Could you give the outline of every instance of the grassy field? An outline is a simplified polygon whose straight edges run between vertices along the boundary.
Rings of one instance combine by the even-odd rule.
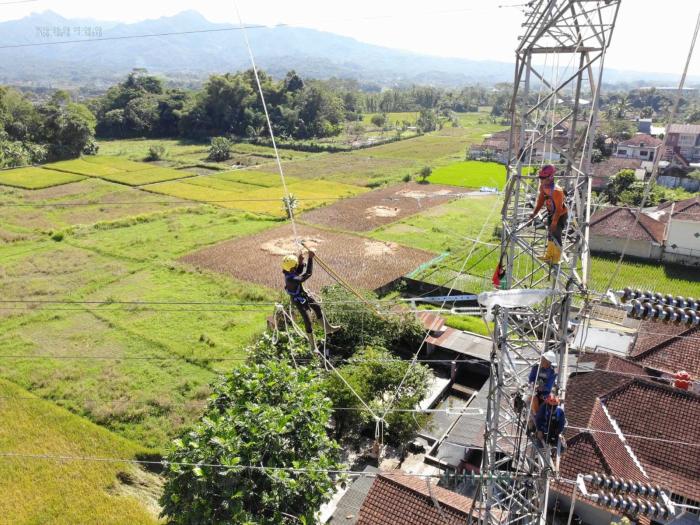
[[[208,206],[181,209],[162,214],[154,214],[75,228],[67,232],[64,242],[116,258],[125,258],[137,261],[171,260],[197,248],[235,237],[253,234],[278,224],[273,219]]]
[[[174,139],[120,139],[99,141],[101,155],[117,156],[136,161],[143,160],[148,155],[150,147],[161,146],[166,150],[163,159],[181,165],[202,163],[220,167],[228,167],[235,164],[250,165],[262,164],[274,160],[274,148],[245,143],[236,143],[232,149],[233,157],[227,161],[215,163],[208,160],[209,144],[204,142],[196,142]],[[286,161],[307,158],[314,154],[292,150],[280,149],[280,157]]]
[[[10,170],[6,170],[0,171],[0,185],[8,186],[27,189],[37,189],[53,187],[81,180],[85,178],[80,175],[36,167],[27,167]]]
[[[483,186],[495,187],[502,191],[505,184],[506,174],[506,170],[504,166],[498,163],[474,161],[462,161],[449,165],[436,168],[431,175],[428,180],[433,183],[465,187],[470,188],[479,188]]]
[[[500,214],[501,198],[496,196],[480,196],[478,197],[465,197],[430,209],[426,211],[380,228],[371,233],[372,237],[383,240],[397,242],[401,244],[439,253],[461,250],[470,245],[468,239],[476,239],[483,230],[480,240],[493,243],[493,230],[500,222]],[[483,221],[490,216],[489,222],[485,227]]]
[[[183,426],[196,418],[209,392],[208,384],[216,377],[210,369],[173,358],[173,353],[149,340],[116,327],[105,314],[74,309],[62,311],[52,310],[3,321],[0,339],[5,354],[14,356],[0,363],[0,375],[35,394],[124,437],[154,448],[163,449]],[[151,321],[159,322],[156,313]]]
[[[50,523],[57,525],[101,525],[126,523],[144,525],[157,524],[154,495],[158,492],[158,479],[129,464],[76,461],[60,461],[45,459],[1,458],[0,463],[0,488],[4,496],[0,501],[0,519],[3,523],[26,524]],[[3,422],[3,430],[0,434],[0,450],[21,454],[38,454],[105,457],[135,459],[148,452],[143,447],[118,437],[103,429],[50,403],[37,399],[28,392],[6,381],[0,380],[0,395],[4,398],[21,398],[14,402],[4,400],[0,405],[0,416]],[[131,485],[124,484],[121,480],[138,482]]]

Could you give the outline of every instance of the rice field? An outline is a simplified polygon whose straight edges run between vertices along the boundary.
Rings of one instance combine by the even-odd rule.
[[[127,523],[137,525],[154,525],[159,523],[154,506],[160,484],[157,477],[129,464],[88,462],[84,461],[58,461],[49,459],[3,458],[0,462],[0,488],[4,497],[0,499],[0,522],[11,524],[50,523],[56,525]],[[40,454],[74,456],[113,457],[127,459],[143,458],[149,451],[142,446],[119,437],[100,427],[51,403],[37,398],[27,391],[5,380],[0,380],[0,395],[4,400],[0,405],[0,416],[3,422],[3,430],[0,434],[0,449],[21,454]],[[126,485],[124,481],[132,481],[132,485]]]
[[[185,171],[162,167],[147,167],[147,169],[127,171],[102,176],[103,179],[122,184],[133,186],[139,186],[166,181],[193,177],[194,175]]]
[[[66,173],[59,171],[37,167],[26,167],[9,170],[4,170],[0,171],[0,185],[33,190],[52,187],[82,180],[85,177],[72,173]]]
[[[280,182],[275,186],[263,186],[240,182],[217,176],[201,176],[178,181],[167,182],[143,186],[145,190],[195,201],[206,202],[226,208],[279,217],[286,216],[282,200],[285,194]],[[298,210],[310,209],[343,198],[359,194],[366,190],[356,186],[336,182],[322,181],[307,182],[289,177],[287,181],[287,191],[298,199]],[[260,180],[265,180],[264,184],[271,184],[275,177],[264,173]]]

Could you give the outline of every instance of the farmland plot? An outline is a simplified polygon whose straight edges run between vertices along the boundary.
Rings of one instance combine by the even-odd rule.
[[[374,240],[353,235],[326,231],[316,228],[300,225],[298,229],[300,236],[316,249],[318,254],[337,272],[353,286],[365,289],[375,289],[400,277],[417,266],[431,259],[433,254],[420,250],[403,247],[393,243]],[[280,262],[285,254],[294,252],[296,248],[291,225],[284,225],[259,234],[226,242],[189,254],[179,260],[203,269],[212,270],[242,280],[250,281],[279,290],[283,283]],[[314,278],[309,281],[310,289],[318,291],[321,287],[335,282],[317,265]]]
[[[111,183],[98,178],[86,178],[81,181],[51,188],[36,190],[14,190],[10,192],[0,192],[0,205],[4,205],[2,215],[2,223],[25,231],[42,232],[57,231],[73,226],[91,224],[122,219],[127,217],[147,215],[156,212],[167,212],[193,203],[169,197],[164,198],[122,185]]]
[[[69,173],[36,167],[26,167],[9,170],[0,171],[0,185],[22,188],[31,190],[52,187],[82,180],[84,177],[73,173]]]
[[[442,204],[449,200],[457,197],[462,191],[458,189],[430,184],[406,183],[388,187],[338,202],[334,204],[303,214],[300,218],[304,221],[329,227],[344,229],[350,231],[368,231],[385,224],[391,223],[428,208]]]

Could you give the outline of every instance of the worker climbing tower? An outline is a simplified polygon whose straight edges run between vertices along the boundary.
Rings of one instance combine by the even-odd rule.
[[[526,5],[523,31],[516,53],[515,77],[511,102],[508,175],[502,212],[501,266],[505,273],[501,281],[503,291],[493,294],[490,300],[495,322],[482,468],[483,479],[478,490],[479,514],[483,524],[543,523],[550,481],[558,475],[558,453],[540,442],[528,424],[531,417],[528,375],[545,351],[554,351],[558,361],[557,391],[565,402],[568,346],[578,321],[570,316],[571,306],[585,300],[588,269],[588,225],[590,213],[591,181],[590,165],[604,61],[616,21],[620,0],[533,0]],[[559,265],[542,260],[548,239],[548,225],[545,215],[529,221],[539,192],[538,169],[547,163],[556,166],[555,180],[565,191],[568,221],[563,234]]]

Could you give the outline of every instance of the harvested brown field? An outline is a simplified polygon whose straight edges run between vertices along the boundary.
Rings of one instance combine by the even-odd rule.
[[[369,231],[419,212],[431,207],[443,204],[463,193],[464,189],[431,184],[422,184],[411,182],[392,186],[366,193],[362,195],[346,199],[325,207],[319,208],[302,215],[300,219],[310,223],[352,231]]]
[[[353,286],[366,289],[376,289],[394,280],[434,257],[431,253],[401,246],[394,243],[364,238],[356,235],[331,232],[304,225],[298,225],[299,236],[313,246],[320,257]],[[282,256],[295,251],[294,235],[290,223],[256,235],[232,240],[188,254],[179,260],[200,268],[211,270],[242,280],[264,285],[276,289],[281,289],[283,281],[280,265]],[[334,282],[323,269],[317,266],[307,288],[315,291]]]

